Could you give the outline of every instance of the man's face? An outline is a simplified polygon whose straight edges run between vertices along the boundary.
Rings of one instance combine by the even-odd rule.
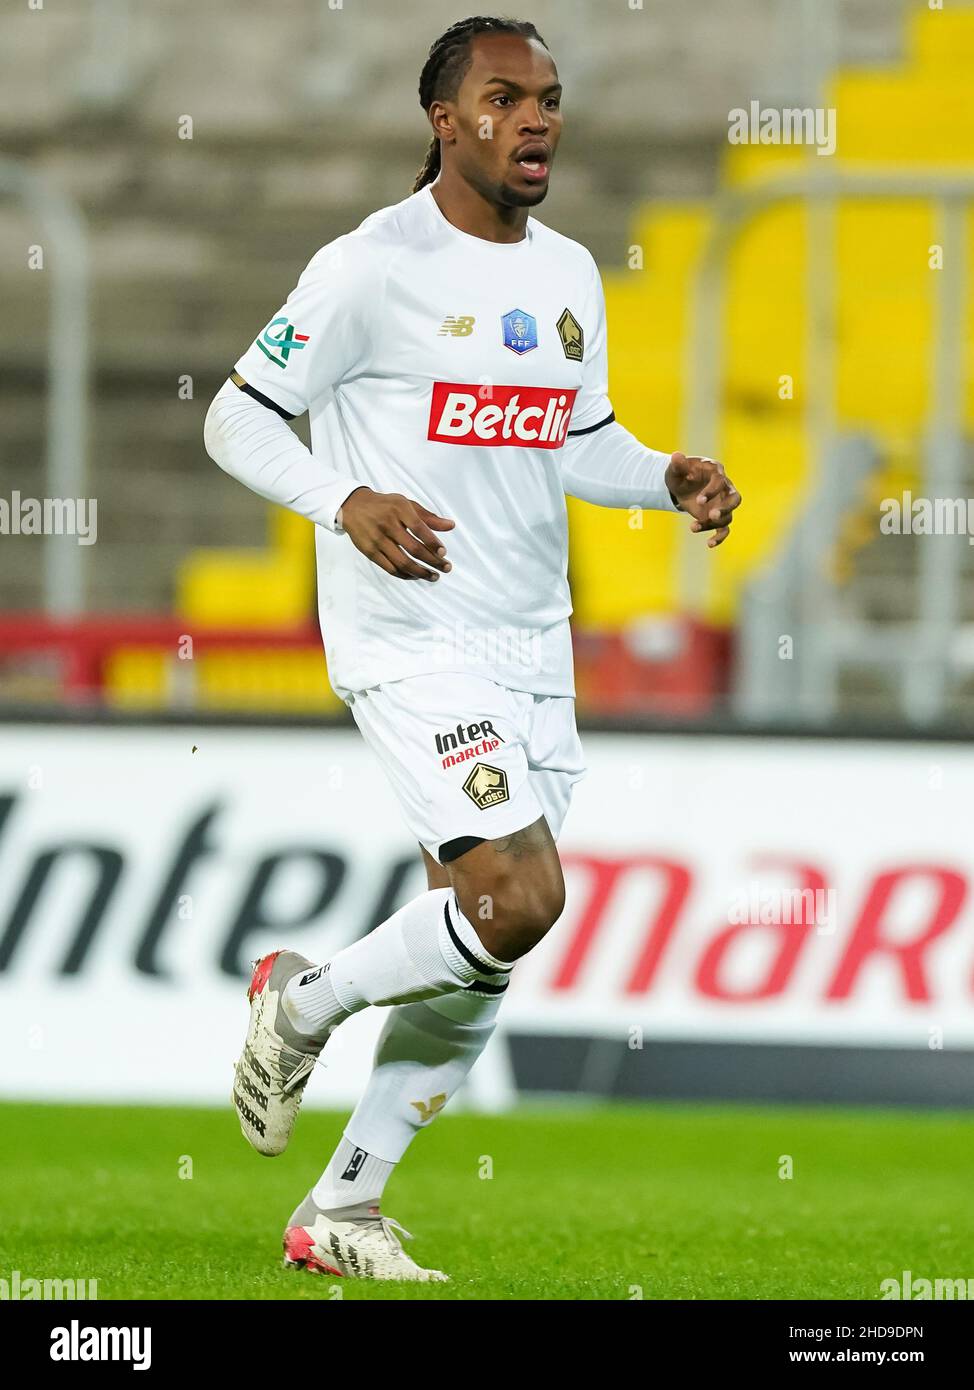
[[[471,42],[472,62],[460,86],[455,102],[444,103],[450,122],[455,163],[463,178],[492,202],[507,206],[535,206],[547,195],[550,169],[561,132],[561,87],[551,56],[541,43],[514,35],[480,35]]]

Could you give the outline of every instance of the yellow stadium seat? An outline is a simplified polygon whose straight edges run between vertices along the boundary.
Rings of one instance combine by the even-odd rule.
[[[190,555],[179,571],[177,605],[179,614],[187,620],[211,626],[242,626],[267,629],[298,626],[308,620],[314,606],[314,571],[312,555],[301,550],[278,546],[267,551],[247,550],[199,550]]]
[[[278,711],[294,713],[336,712],[345,708],[329,686],[323,653],[315,647],[293,649],[258,647],[250,650],[222,650],[210,653],[201,661],[198,679],[198,700],[201,708],[218,708],[251,711],[271,708]]]
[[[910,15],[908,22],[908,51],[911,62],[922,71],[943,81],[945,74],[953,80],[959,79],[969,86],[974,65],[974,8],[957,8],[948,0],[943,9],[933,11],[925,4]]]
[[[103,687],[107,704],[116,709],[145,709],[162,708],[169,704],[170,684],[169,670],[171,654],[158,648],[126,647],[112,652],[106,660],[103,678]]]

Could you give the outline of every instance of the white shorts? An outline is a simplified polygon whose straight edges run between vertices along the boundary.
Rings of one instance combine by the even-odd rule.
[[[463,841],[497,839],[526,827],[544,816],[556,839],[569,807],[572,785],[585,774],[572,697],[543,696],[505,688],[483,677],[447,672],[407,678],[352,694],[347,701],[364,739],[380,761],[392,783],[410,831],[435,859],[447,862],[464,851]]]

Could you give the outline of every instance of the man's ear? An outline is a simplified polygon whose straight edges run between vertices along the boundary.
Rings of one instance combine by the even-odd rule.
[[[453,117],[444,103],[439,101],[434,101],[430,106],[428,114],[434,136],[452,144],[457,136]]]

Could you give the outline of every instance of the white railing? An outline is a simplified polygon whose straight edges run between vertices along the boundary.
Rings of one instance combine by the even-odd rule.
[[[718,454],[728,258],[741,233],[766,209],[793,200],[804,204],[808,218],[807,315],[808,339],[806,423],[813,477],[819,482],[815,514],[797,518],[793,542],[752,586],[752,599],[744,601],[733,705],[743,719],[786,720],[827,717],[834,711],[837,667],[846,654],[895,671],[903,714],[912,723],[928,723],[943,715],[953,645],[960,615],[961,546],[934,542],[920,548],[919,602],[914,618],[897,628],[897,639],[842,618],[823,562],[836,543],[845,508],[836,504],[844,493],[847,507],[856,499],[847,486],[850,442],[839,440],[835,418],[835,219],[839,199],[927,199],[937,208],[944,267],[934,275],[936,309],[932,391],[922,442],[927,463],[925,486],[930,496],[958,498],[964,489],[963,427],[966,302],[966,208],[974,197],[974,171],[939,173],[926,170],[841,170],[829,166],[722,192],[715,201],[712,225],[697,274],[685,377],[689,384],[684,448]],[[681,591],[690,611],[699,611],[705,599],[705,554],[684,535],[680,559]],[[792,635],[803,655],[796,666],[762,650],[773,633]],[[875,463],[870,446],[861,440],[858,476]],[[802,690],[795,692],[796,672],[802,677]],[[796,605],[796,586],[806,598]]]
[[[53,498],[84,498],[87,486],[88,382],[89,341],[87,240],[83,218],[76,204],[44,175],[16,161],[0,158],[0,193],[16,197],[39,230],[45,258],[43,275],[49,276],[48,374],[46,416],[46,496]],[[84,550],[71,535],[49,535],[44,538],[44,607],[49,616],[66,617],[85,611],[83,559]]]

